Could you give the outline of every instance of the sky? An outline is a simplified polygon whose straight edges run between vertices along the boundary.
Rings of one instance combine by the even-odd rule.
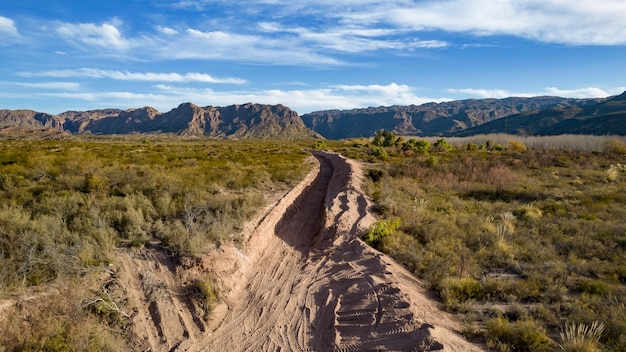
[[[99,1],[1,0],[0,5],[0,109],[28,109],[56,114],[64,111],[109,108],[127,109],[148,106],[166,112],[187,101],[202,106],[225,106],[244,103],[283,104],[301,114],[319,110],[418,104],[451,100],[550,95],[575,98],[604,97],[621,94],[626,88],[626,0],[257,0],[109,0]]]

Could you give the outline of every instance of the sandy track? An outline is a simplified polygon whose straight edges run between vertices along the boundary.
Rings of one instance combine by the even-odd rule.
[[[369,212],[370,202],[360,189],[362,172],[358,163],[334,154],[315,152],[319,165],[301,183],[275,203],[271,204],[253,221],[245,225],[242,249],[225,244],[203,259],[174,258],[158,246],[138,249],[118,249],[115,267],[106,269],[96,288],[109,294],[131,318],[128,333],[134,350],[155,351],[482,351],[479,347],[469,343],[459,335],[457,323],[436,304],[412,275],[387,257],[364,244],[358,237],[374,220]],[[198,296],[194,281],[207,275],[214,277],[221,290],[223,302],[216,308],[208,322],[202,320],[203,310],[195,304]],[[31,297],[0,302],[0,315],[11,314],[17,302],[25,302]],[[32,297],[39,298],[59,292],[47,291]]]
[[[175,350],[194,351],[359,351],[363,350],[406,351],[448,350],[453,351],[479,351],[478,347],[468,343],[454,331],[457,327],[451,318],[425,297],[425,292],[411,276],[400,267],[363,243],[357,235],[371,224],[372,218],[368,211],[369,202],[360,189],[360,166],[337,155],[319,152],[314,155],[320,163],[319,172],[308,176],[314,182],[307,181],[282,200],[252,232],[247,243],[247,255],[239,266],[240,276],[225,300],[225,310],[219,311],[209,333],[181,342]]]

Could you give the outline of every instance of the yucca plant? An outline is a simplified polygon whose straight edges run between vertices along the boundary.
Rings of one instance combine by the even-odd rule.
[[[560,346],[563,351],[570,352],[599,352],[603,350],[599,341],[605,327],[604,323],[598,321],[594,321],[589,325],[582,323],[566,324],[565,328],[561,331],[560,335],[562,342]]]

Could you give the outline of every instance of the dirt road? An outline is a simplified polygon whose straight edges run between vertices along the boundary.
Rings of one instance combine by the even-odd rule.
[[[337,155],[321,153],[314,154],[320,164],[319,172],[302,186],[303,191],[297,190],[276,207],[252,232],[248,241],[246,257],[240,267],[241,275],[225,299],[225,305],[210,329],[202,336],[184,341],[175,349],[181,351],[425,351],[437,350],[460,351],[479,351],[478,347],[470,344],[454,331],[458,328],[454,321],[427,298],[417,282],[403,269],[363,243],[356,235],[371,224],[373,219],[368,211],[370,203],[360,190],[360,166]]]

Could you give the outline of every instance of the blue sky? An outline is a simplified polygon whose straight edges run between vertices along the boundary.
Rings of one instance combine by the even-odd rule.
[[[626,0],[446,0],[428,1],[406,0],[152,0],[61,1],[39,0],[1,0],[0,5],[0,108],[24,108],[52,113],[103,108],[133,108],[152,106],[164,113],[184,102],[218,106],[246,103],[285,104],[301,114],[324,109],[417,104],[457,99],[517,96],[554,95],[568,97],[604,97],[619,94],[626,89]]]

